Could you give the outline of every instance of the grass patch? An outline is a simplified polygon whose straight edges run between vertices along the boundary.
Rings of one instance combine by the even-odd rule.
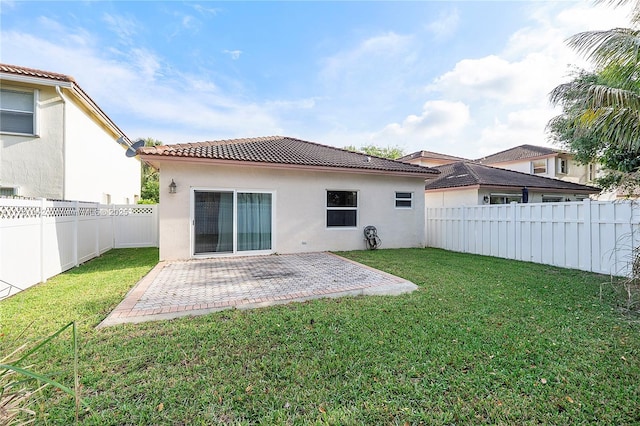
[[[582,423],[631,424],[640,422],[640,325],[619,313],[612,293],[600,296],[600,284],[608,278],[579,271],[431,249],[411,249],[340,253],[341,255],[411,280],[421,288],[410,295],[327,299],[247,311],[224,311],[206,316],[132,325],[122,325],[99,330],[93,328],[157,260],[155,249],[115,250],[92,262],[0,303],[1,315],[15,324],[2,323],[3,345],[33,322],[21,338],[34,338],[56,326],[47,322],[79,321],[79,367],[83,397],[92,408],[79,419],[85,425],[160,424],[184,425],[237,424],[483,424]],[[71,424],[74,418],[74,400],[53,393],[41,413],[41,424]],[[59,353],[53,350],[34,361],[67,382],[73,375],[62,356],[63,342]]]

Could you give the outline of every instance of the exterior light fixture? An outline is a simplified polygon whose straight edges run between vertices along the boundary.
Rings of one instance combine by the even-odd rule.
[[[485,195],[483,198],[484,203],[487,204],[488,204],[490,200],[489,198],[490,197]]]
[[[169,193],[171,194],[175,194],[177,186],[173,179],[169,185]]]

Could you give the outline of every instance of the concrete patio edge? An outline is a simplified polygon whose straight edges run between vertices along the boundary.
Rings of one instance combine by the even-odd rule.
[[[136,309],[136,305],[162,272],[171,262],[161,261],[128,292],[122,301],[96,328],[101,328],[121,324],[165,320],[189,316],[197,316],[230,309],[252,309],[324,298],[336,298],[348,296],[375,295],[398,295],[411,292],[419,288],[414,284],[404,279],[387,273],[332,253],[323,252],[340,260],[382,276],[381,281],[374,283],[370,283],[359,288],[346,290],[330,289],[310,293],[303,291],[286,295],[279,295],[269,298],[265,297],[225,303],[207,303],[187,305],[175,305],[152,309]]]

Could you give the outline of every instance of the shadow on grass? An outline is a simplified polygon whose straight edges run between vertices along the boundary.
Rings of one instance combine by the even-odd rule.
[[[113,249],[96,258],[90,260],[77,267],[62,273],[66,275],[80,275],[89,273],[111,271],[121,270],[135,268],[146,267],[152,262],[158,263],[158,248],[128,248],[126,249]]]

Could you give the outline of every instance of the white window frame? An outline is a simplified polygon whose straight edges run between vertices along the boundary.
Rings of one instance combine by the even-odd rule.
[[[587,180],[588,182],[592,182],[596,177],[597,173],[596,172],[596,165],[593,163],[588,163],[587,167],[588,171],[588,176]]]
[[[33,94],[33,104],[32,111],[12,110],[6,110],[9,111],[24,113],[32,113],[32,124],[33,132],[31,133],[13,132],[3,131],[0,127],[0,133],[3,134],[15,135],[28,136],[38,136],[39,132],[38,125],[38,112],[37,107],[39,103],[39,89],[29,89],[10,87],[2,87],[1,89],[2,91],[22,93],[29,94]]]
[[[19,187],[15,186],[0,186],[0,196],[11,197],[18,196],[20,195],[19,191]],[[2,192],[7,191],[11,191],[11,194],[5,194]]]
[[[491,193],[489,196],[489,204],[493,204],[497,205],[504,204],[509,204],[514,201],[518,203],[522,203],[522,194],[497,193]],[[493,198],[502,198],[502,202],[498,203],[493,203],[491,202]],[[506,201],[510,198],[513,199],[515,198],[517,200]]]
[[[565,198],[561,196],[547,195],[543,195],[542,197],[542,201],[543,203],[560,202],[564,202],[565,200]]]
[[[566,175],[569,171],[569,163],[568,159],[563,158],[559,158],[558,161],[558,173]]]
[[[324,193],[325,211],[325,225],[326,229],[333,230],[350,229],[348,230],[357,229],[359,221],[360,192],[360,191],[352,189],[326,189]],[[329,192],[344,192],[355,193],[356,197],[356,206],[337,207],[333,207],[328,206],[328,196]],[[330,226],[328,222],[328,211],[355,211],[355,222],[356,222],[354,226],[340,226],[336,225]]]
[[[535,160],[531,161],[531,173],[534,174],[546,174],[548,170],[548,164],[547,159],[538,159],[540,160]],[[543,161],[544,163],[544,171],[540,171]],[[537,168],[539,171],[536,171]]]
[[[397,209],[413,209],[414,204],[413,200],[414,196],[414,193],[410,191],[396,191],[395,194],[395,201],[394,201],[396,210]],[[398,203],[406,202],[409,201],[409,206],[404,206],[400,205],[399,207]],[[408,199],[407,197],[399,197],[399,194],[407,194],[409,195]]]

